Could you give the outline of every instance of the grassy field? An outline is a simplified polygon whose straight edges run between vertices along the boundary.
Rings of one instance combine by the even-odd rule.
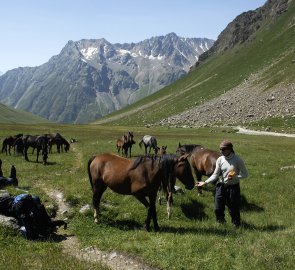
[[[57,204],[47,195],[50,190],[60,190],[72,208],[69,216],[69,229],[61,233],[61,237],[51,241],[27,241],[12,230],[0,226],[0,269],[105,269],[101,266],[79,261],[62,252],[62,234],[77,235],[83,249],[93,245],[99,249],[109,251],[113,250],[138,256],[146,263],[161,269],[294,269],[294,222],[295,218],[294,209],[294,164],[295,141],[291,138],[259,136],[249,136],[235,133],[230,129],[151,129],[143,128],[131,129],[125,127],[79,126],[70,125],[66,126],[44,125],[34,126],[1,124],[0,138],[19,133],[41,134],[51,132],[59,132],[68,139],[73,138],[77,139],[77,143],[72,144],[69,153],[52,153],[49,157],[49,166],[35,163],[35,156],[29,155],[30,162],[26,162],[22,156],[6,156],[1,152],[4,176],[9,174],[11,163],[16,165],[19,182],[19,190],[9,186],[8,191],[14,195],[25,191],[40,195],[45,205]],[[146,215],[146,209],[133,197],[118,195],[108,189],[103,196],[100,223],[95,225],[91,211],[81,215],[78,209],[87,204],[91,204],[92,196],[86,169],[87,160],[95,153],[116,152],[115,141],[129,130],[133,131],[137,142],[133,149],[133,156],[143,154],[144,150],[139,148],[138,143],[142,135],[149,134],[157,136],[159,145],[168,145],[168,153],[174,153],[179,142],[184,143],[198,143],[212,149],[218,149],[219,142],[226,138],[232,140],[236,151],[244,160],[249,171],[250,177],[242,181],[241,186],[243,206],[242,211],[243,227],[237,230],[229,223],[221,226],[214,222],[212,186],[207,189],[202,196],[197,196],[196,190],[186,191],[184,195],[175,195],[172,220],[167,220],[166,205],[157,205],[158,218],[161,231],[157,233],[143,231],[143,226]],[[182,187],[181,182],[176,183]]]

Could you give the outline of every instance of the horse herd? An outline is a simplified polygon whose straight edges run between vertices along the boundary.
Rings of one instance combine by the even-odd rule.
[[[131,159],[131,148],[135,144],[133,132],[129,132],[116,141],[117,152],[121,153],[122,157],[114,154],[101,154],[91,157],[87,166],[88,174],[93,194],[92,198],[94,210],[94,217],[96,224],[98,221],[98,217],[100,201],[103,194],[108,187],[116,193],[124,195],[132,195],[147,208],[147,215],[145,225],[146,230],[150,230],[150,224],[152,219],[155,231],[159,231],[159,226],[157,221],[156,204],[156,198],[160,188],[165,192],[167,203],[167,210],[168,218],[171,218],[171,208],[173,200],[172,195],[177,177],[187,189],[194,189],[195,183],[191,168],[191,165],[196,173],[197,181],[201,181],[202,175],[209,176],[214,172],[216,161],[220,154],[219,152],[204,148],[202,145],[191,144],[183,145],[179,144],[175,154],[166,154],[167,146],[159,148],[155,137],[148,135],[143,136],[139,143],[140,148],[143,144],[145,148],[145,155]],[[150,155],[151,149],[154,149],[154,155]]]
[[[209,176],[214,172],[216,161],[220,153],[206,148],[201,145],[193,144],[187,144],[183,145],[179,144],[174,154],[167,154],[167,146],[158,147],[156,137],[150,135],[146,135],[142,137],[139,143],[140,148],[144,147],[144,155],[131,159],[131,151],[132,147],[135,143],[133,132],[128,132],[116,141],[117,152],[122,155],[110,154],[100,154],[92,156],[89,160],[87,165],[87,169],[92,191],[92,199],[94,210],[94,216],[95,222],[98,222],[99,207],[102,195],[108,187],[115,192],[124,195],[132,195],[147,208],[147,214],[145,225],[146,230],[150,230],[150,224],[152,219],[155,231],[159,231],[159,226],[157,221],[156,204],[157,193],[161,189],[165,194],[167,205],[167,210],[168,218],[170,218],[172,209],[174,186],[175,188],[176,178],[180,180],[188,190],[194,189],[195,182],[191,167],[194,171],[198,182],[201,181],[202,176]],[[70,144],[60,133],[50,133],[36,136],[19,134],[7,137],[3,140],[2,153],[11,154],[11,148],[13,148],[15,153],[21,153],[28,162],[28,148],[32,147],[37,153],[36,163],[41,152],[44,166],[47,162],[48,155],[52,150],[52,146],[56,145],[58,154],[62,151],[68,152]],[[152,149],[154,154],[150,156]]]
[[[15,154],[20,154],[24,155],[26,161],[29,161],[28,155],[28,151],[29,147],[33,148],[33,154],[36,148],[37,156],[36,161],[37,163],[41,151],[43,163],[45,165],[47,164],[48,154],[52,152],[52,145],[56,145],[58,154],[62,151],[68,152],[70,146],[69,142],[59,133],[48,133],[50,134],[36,135],[28,135],[18,134],[13,136],[9,136],[3,139],[2,146],[2,153],[6,152],[6,155],[11,155],[11,149],[13,148]]]

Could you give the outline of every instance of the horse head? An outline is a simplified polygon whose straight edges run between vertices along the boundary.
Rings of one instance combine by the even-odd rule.
[[[178,179],[185,185],[185,188],[190,190],[194,188],[195,184],[194,178],[192,172],[190,164],[188,160],[189,154],[185,154],[180,156],[177,156],[175,157],[176,161],[175,170],[175,174]]]

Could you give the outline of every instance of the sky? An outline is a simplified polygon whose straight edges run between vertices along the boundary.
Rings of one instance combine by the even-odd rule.
[[[267,0],[132,0],[55,0],[0,0],[0,73],[19,67],[32,66],[38,66],[45,63],[53,56],[58,54],[69,40],[77,41],[83,39],[98,39],[103,38],[112,43],[134,43],[157,36],[162,36],[172,32],[181,37],[192,38],[208,38],[216,40],[221,31],[237,16],[243,12],[256,9],[264,4]]]

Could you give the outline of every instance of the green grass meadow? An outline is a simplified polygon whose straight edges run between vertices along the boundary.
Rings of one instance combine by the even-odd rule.
[[[147,264],[162,269],[294,269],[294,237],[295,157],[295,139],[284,137],[256,136],[237,134],[231,128],[197,129],[153,128],[136,128],[87,125],[83,126],[46,124],[37,126],[1,124],[0,139],[20,133],[29,134],[39,134],[51,132],[59,132],[67,139],[74,138],[78,141],[71,145],[69,153],[58,154],[55,149],[49,156],[49,166],[34,162],[37,156],[29,154],[30,162],[26,162],[22,156],[0,154],[3,163],[2,168],[5,176],[9,174],[11,164],[15,164],[19,181],[19,189],[12,187],[6,188],[10,193],[17,194],[26,191],[40,196],[45,205],[57,204],[48,195],[48,190],[60,190],[73,210],[68,214],[69,226],[68,231],[59,231],[60,237],[49,241],[27,241],[11,229],[0,226],[0,269],[107,269],[102,266],[79,260],[62,251],[62,237],[68,235],[75,235],[79,240],[82,248],[94,246],[101,250],[122,252],[138,257]],[[243,227],[237,230],[232,226],[227,212],[227,224],[223,225],[216,224],[214,216],[212,186],[208,187],[200,197],[195,190],[185,190],[185,195],[174,195],[173,216],[168,221],[165,204],[157,205],[158,220],[161,232],[146,232],[143,227],[147,209],[131,196],[123,196],[107,190],[102,197],[100,223],[95,225],[92,210],[83,215],[78,212],[81,207],[92,202],[92,194],[87,174],[87,161],[93,154],[107,152],[116,152],[115,141],[129,130],[134,132],[136,143],[132,150],[133,156],[142,155],[145,149],[139,149],[138,142],[144,134],[156,135],[159,145],[167,145],[168,153],[174,153],[179,142],[201,144],[216,151],[221,140],[226,139],[232,140],[235,150],[245,161],[250,177],[241,181]],[[177,182],[179,186],[183,187],[181,183]]]

